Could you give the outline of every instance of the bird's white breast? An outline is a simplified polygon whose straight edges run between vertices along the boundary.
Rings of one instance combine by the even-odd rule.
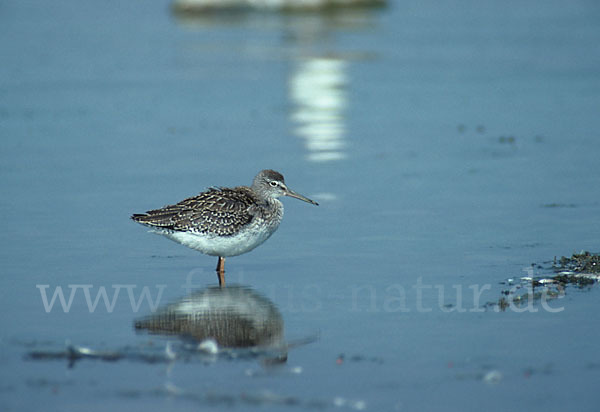
[[[154,233],[160,234],[178,243],[199,251],[204,254],[214,256],[229,257],[238,255],[249,252],[266,241],[277,229],[283,217],[283,205],[277,200],[274,201],[278,202],[275,215],[271,215],[269,219],[264,219],[260,216],[255,216],[254,220],[248,225],[235,234],[228,236],[221,236],[192,232],[188,232],[158,229],[153,230]]]

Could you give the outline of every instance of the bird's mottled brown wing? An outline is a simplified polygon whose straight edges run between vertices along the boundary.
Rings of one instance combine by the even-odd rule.
[[[208,191],[182,201],[174,205],[166,206],[160,209],[149,211],[143,214],[133,214],[132,219],[142,224],[153,227],[177,231],[190,231],[198,233],[226,236],[234,234],[252,221],[253,217],[251,205],[256,201],[249,189],[242,186],[234,189],[222,188],[212,188]]]

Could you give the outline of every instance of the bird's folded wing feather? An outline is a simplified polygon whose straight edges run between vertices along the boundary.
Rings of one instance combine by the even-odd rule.
[[[143,214],[133,214],[132,219],[140,223],[154,227],[177,231],[190,231],[205,234],[213,234],[221,236],[231,235],[239,231],[241,227],[250,223],[254,217],[251,206],[255,200],[250,191],[242,187],[237,189],[212,188],[208,191],[182,201],[174,205],[169,205],[159,209],[149,211]]]

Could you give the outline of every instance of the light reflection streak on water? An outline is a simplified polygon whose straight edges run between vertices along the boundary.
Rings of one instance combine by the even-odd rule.
[[[344,137],[346,129],[344,122],[344,114],[347,104],[347,94],[345,88],[347,81],[347,62],[338,58],[326,57],[316,57],[300,60],[298,65],[289,82],[290,94],[291,99],[295,105],[291,118],[296,125],[294,130],[295,134],[302,138],[308,153],[307,160],[315,162],[323,162],[339,160],[346,158]]]

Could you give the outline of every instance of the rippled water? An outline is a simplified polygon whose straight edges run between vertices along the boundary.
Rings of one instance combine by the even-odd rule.
[[[33,1],[5,1],[0,14],[0,88],[0,210],[4,221],[0,235],[2,332],[0,343],[0,410],[204,410],[241,409],[450,410],[596,410],[595,387],[600,371],[597,287],[567,287],[565,295],[498,312],[493,305],[505,290],[520,286],[520,277],[548,275],[554,258],[584,250],[598,251],[600,120],[600,6],[588,1],[393,2],[388,8],[314,14],[239,13],[189,17],[171,15],[168,2],[99,2],[63,0],[48,5]],[[128,219],[130,214],[172,203],[210,187],[246,184],[263,167],[282,171],[290,187],[321,203],[318,208],[285,198],[286,216],[276,235],[251,253],[226,260],[228,282],[249,286],[281,314],[288,361],[273,364],[264,353],[225,351],[215,357],[195,352],[175,338],[136,333],[133,321],[216,283],[215,260],[149,233]]]

